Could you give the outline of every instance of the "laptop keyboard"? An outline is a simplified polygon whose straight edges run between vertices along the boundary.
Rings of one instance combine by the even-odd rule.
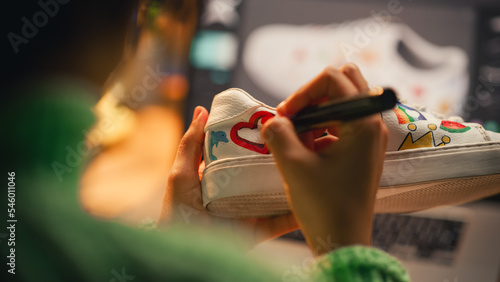
[[[436,263],[442,265],[452,265],[459,245],[460,239],[463,234],[465,222],[458,220],[443,219],[394,214],[379,214],[374,217],[372,240],[373,246],[381,249],[402,260],[415,260],[430,263]],[[284,238],[303,241],[305,240],[300,230],[296,230],[281,237]]]
[[[374,227],[372,237],[374,246],[379,248],[403,260],[419,260],[427,262],[448,265],[452,265],[459,242],[460,237],[465,225],[463,221],[455,220],[420,217],[406,215],[388,214],[383,215],[376,215],[374,219]]]

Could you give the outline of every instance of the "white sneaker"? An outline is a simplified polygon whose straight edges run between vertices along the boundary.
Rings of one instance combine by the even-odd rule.
[[[382,113],[382,117],[389,130],[389,140],[380,187],[377,197],[376,212],[408,212],[448,204],[456,204],[481,198],[500,192],[500,134],[487,131],[479,124],[443,120],[436,116],[398,103],[397,108]],[[227,217],[262,217],[283,214],[289,212],[281,178],[273,158],[260,136],[260,126],[276,114],[275,109],[258,101],[241,89],[229,89],[215,96],[205,131],[204,159],[206,164],[202,179],[203,197],[204,206],[212,214]]]

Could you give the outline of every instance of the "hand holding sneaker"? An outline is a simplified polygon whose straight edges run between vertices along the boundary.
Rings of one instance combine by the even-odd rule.
[[[243,226],[254,230],[253,234],[253,243],[257,243],[286,233],[295,230],[298,226],[294,219],[293,215],[289,213],[284,215],[262,219],[256,218],[240,219],[222,218],[210,214],[203,208],[201,191],[200,174],[204,168],[204,163],[200,164],[204,139],[205,135],[204,130],[208,117],[208,113],[206,109],[202,107],[197,107],[194,112],[192,123],[187,131],[181,140],[175,161],[172,167],[168,180],[166,192],[164,197],[162,209],[158,223],[164,225],[177,221],[178,222],[201,224],[211,226],[228,225],[233,229]]]
[[[370,244],[370,238],[375,199],[382,170],[388,136],[387,130],[379,114],[354,121],[344,123],[327,131],[334,132],[336,136],[329,135],[315,139],[312,133],[302,137],[304,144],[298,137],[290,120],[279,115],[263,126],[263,135],[275,159],[284,181],[288,199],[310,246],[316,255],[322,254],[332,250],[319,245],[318,242],[327,240],[337,245]],[[329,67],[313,80],[291,96],[277,108],[280,115],[293,115],[304,107],[322,100],[351,96],[368,89],[367,84],[355,65],[346,65],[339,70]]]

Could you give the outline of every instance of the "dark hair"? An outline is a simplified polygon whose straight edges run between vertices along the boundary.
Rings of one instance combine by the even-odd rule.
[[[137,1],[111,0],[30,0],[28,1],[8,1],[2,4],[2,9],[5,14],[3,28],[5,29],[2,52],[5,58],[2,62],[4,73],[1,78],[7,83],[11,83],[29,76],[41,73],[55,71],[64,72],[77,66],[71,61],[79,55],[79,50],[84,51],[90,44],[99,44],[98,40],[106,39],[106,42],[118,41],[112,48],[119,46],[119,42],[124,40],[128,25],[132,21],[133,11]],[[122,55],[121,50],[110,53],[105,63],[117,64]],[[104,67],[91,74],[100,79],[113,69]],[[121,43],[122,50],[124,42]]]

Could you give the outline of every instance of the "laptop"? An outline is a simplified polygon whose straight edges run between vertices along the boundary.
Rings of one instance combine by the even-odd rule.
[[[372,237],[373,245],[398,258],[409,274],[412,281],[461,282],[471,281],[494,282],[500,281],[500,203],[495,201],[480,201],[457,206],[440,207],[418,212],[405,214],[383,214],[375,215]],[[286,261],[281,266],[284,272],[295,269],[301,269],[303,262],[309,262],[312,256],[300,231],[295,231],[277,239],[260,244],[252,252],[264,254],[268,257],[273,257],[277,260]]]

